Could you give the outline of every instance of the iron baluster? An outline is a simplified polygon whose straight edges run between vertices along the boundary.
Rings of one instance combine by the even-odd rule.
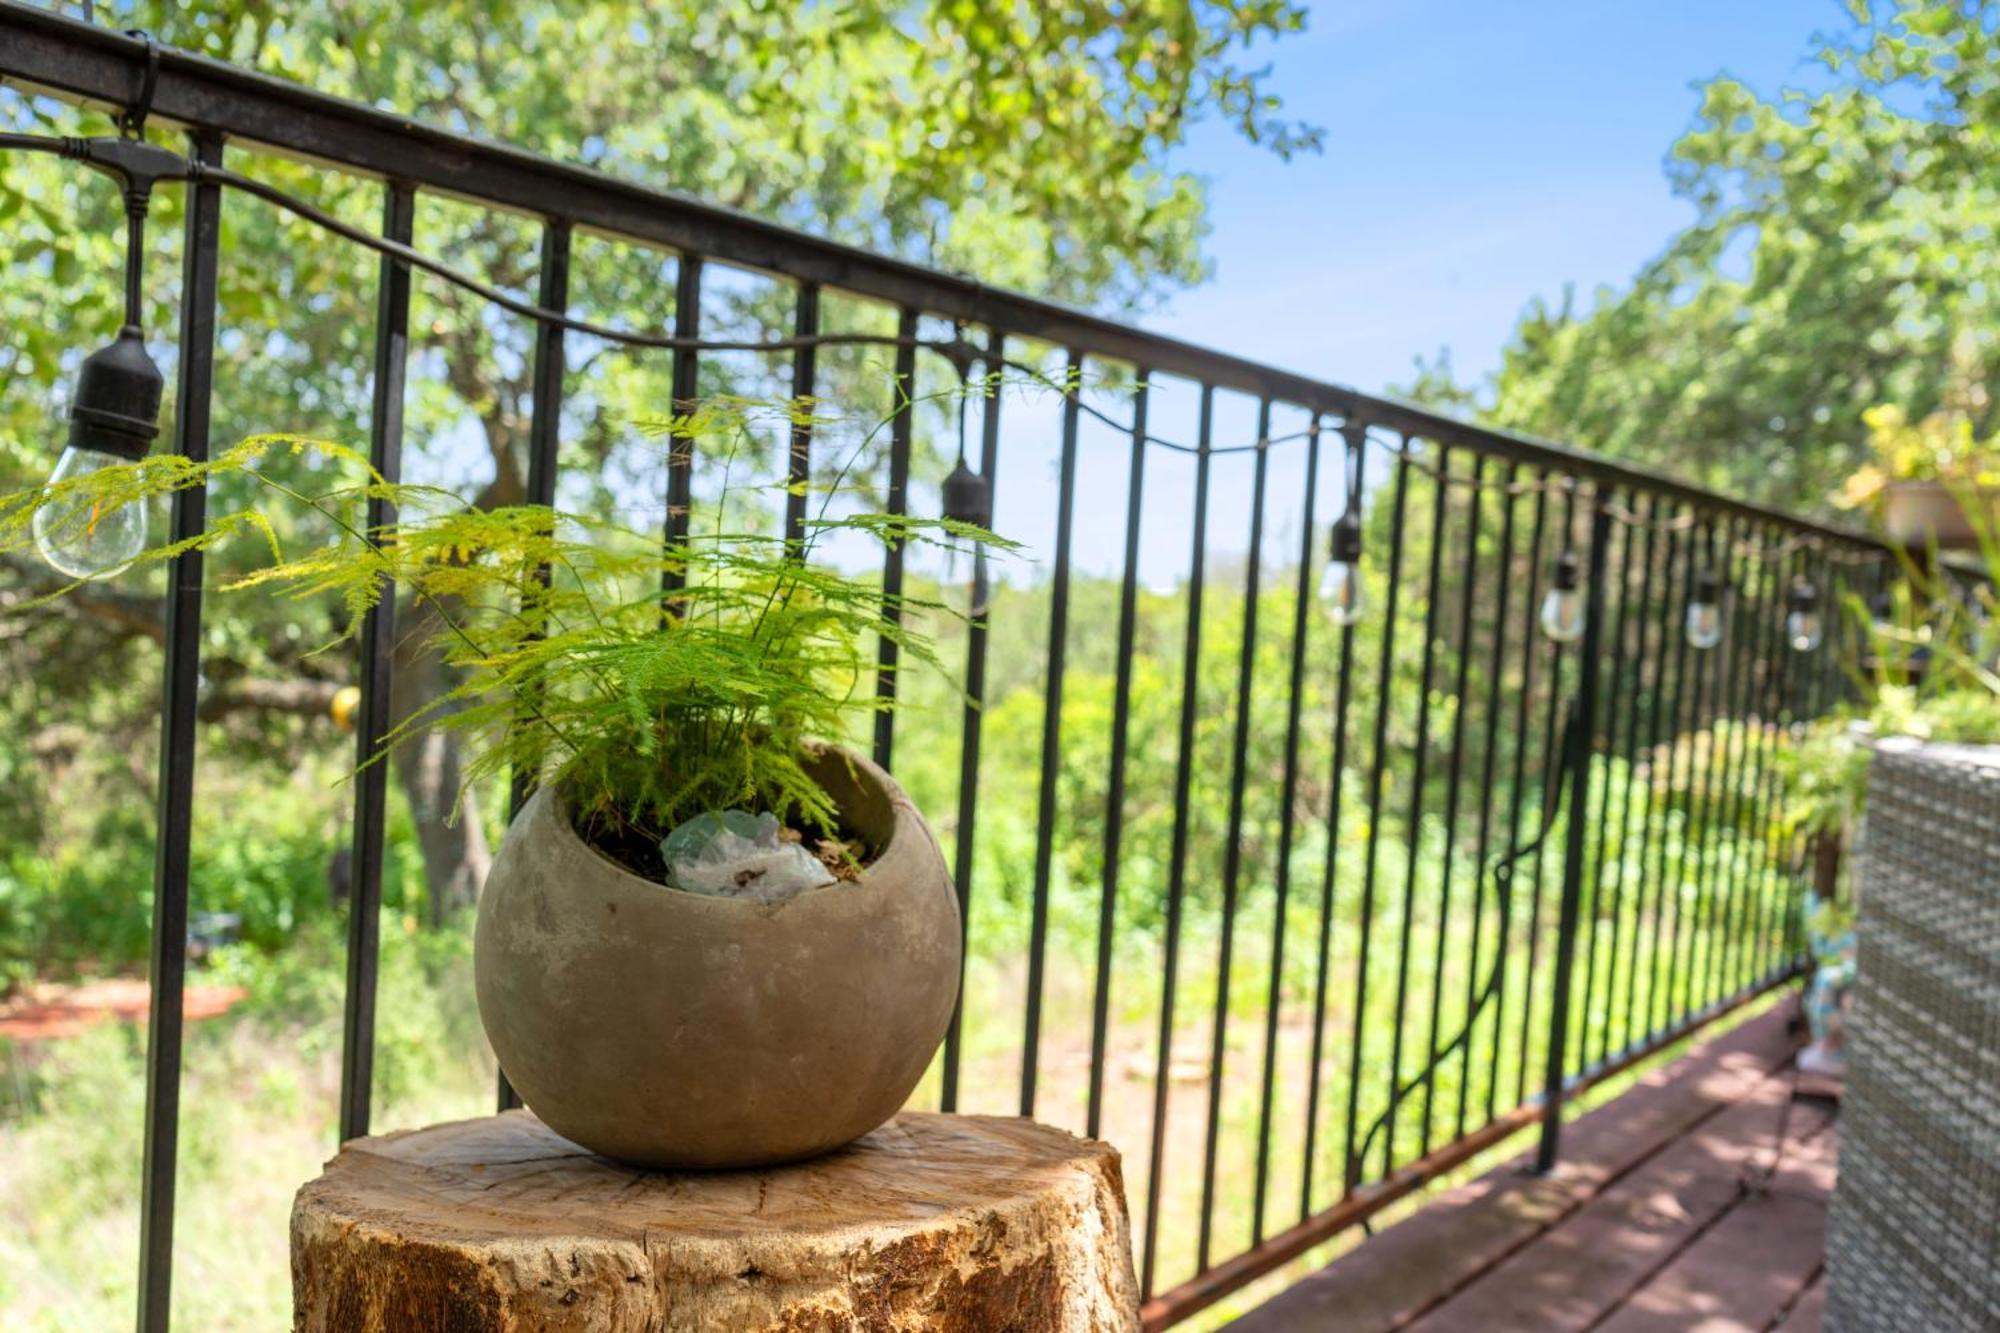
[[[1057,520],[1057,547],[1052,588],[1041,750],[1041,772],[1030,937],[1020,1115],[1033,1117],[1036,1098],[1050,885],[1053,867],[1053,841],[1060,767],[1061,711],[1066,661],[1080,387],[1082,356],[1072,351],[1066,377]]]
[[[146,1062],[146,1097],[140,1211],[138,1318],[139,1333],[166,1333],[170,1318],[195,757],[202,629],[203,553],[194,548],[181,551],[168,564],[152,928],[148,974],[151,985]],[[199,463],[209,457],[217,312],[221,199],[217,187],[197,186],[189,189],[185,217],[174,452]],[[207,492],[205,484],[174,493],[169,531],[175,543],[195,538],[205,531]],[[192,136],[191,152],[199,160],[220,165],[224,149],[221,135],[206,131]]]
[[[1575,713],[1564,747],[1570,816],[1565,827],[1566,839],[1540,1137],[1536,1159],[1537,1174],[1547,1174],[1554,1168],[1559,1152],[1562,1107],[1567,1083],[1567,1040],[1572,1021],[1570,999],[1586,853],[1587,821],[1591,780],[1591,757],[1596,729],[1599,658],[1605,619],[1606,572],[1611,515],[1601,490],[1593,498],[1584,632],[1579,645],[1578,682],[1574,704]]]
[[[1215,1183],[1221,1124],[1221,1111],[1234,934],[1242,854],[1242,835],[1252,698],[1268,462],[1268,450],[1260,447],[1255,454],[1243,624],[1239,661],[1236,720],[1231,761],[1229,810],[1224,849],[1222,923],[1218,953],[1217,990],[1211,1036],[1208,1109],[1204,1151],[1203,1182],[1197,1250],[1199,1268],[1209,1267]],[[1271,405],[1267,398],[1259,405],[1258,439],[1268,437]]]
[[[338,1136],[341,1142],[368,1134],[370,1125],[381,890],[384,857],[387,759],[382,750],[391,727],[390,693],[394,651],[395,590],[385,583],[380,597],[363,617],[359,645],[360,699],[356,714],[356,751],[342,1064]],[[385,257],[379,270],[370,423],[370,466],[389,485],[400,481],[411,280],[409,266]],[[384,235],[407,244],[412,240],[415,196],[409,188],[391,182],[384,190]],[[366,502],[364,528],[372,536],[394,521],[394,508],[384,496],[371,495]]]
[[[1331,935],[1344,799],[1352,679],[1354,623],[1350,621],[1340,627],[1337,674],[1333,711],[1333,745],[1328,778],[1329,796],[1326,823],[1327,852],[1322,871],[1316,974],[1301,1187],[1301,1221],[1312,1214],[1324,1038],[1328,1014],[1327,997],[1331,964]],[[1365,449],[1360,423],[1349,423],[1341,429],[1348,465],[1345,476],[1344,505],[1357,512],[1364,481]]]
[[[1410,467],[1407,439],[1396,452],[1390,524],[1387,592],[1384,605],[1369,790],[1369,814],[1358,937],[1357,978],[1351,1029],[1344,1155],[1345,1193],[1351,1195],[1361,1184],[1361,1159],[1356,1155],[1360,1089],[1366,1022],[1384,772],[1387,759],[1387,701],[1393,679],[1394,645],[1402,567],[1403,537]]]
[[[1435,1070],[1441,1028],[1446,972],[1446,947],[1451,921],[1451,890],[1457,855],[1457,833],[1472,639],[1474,634],[1473,591],[1477,577],[1481,483],[1484,476],[1485,458],[1474,455],[1465,513],[1464,555],[1459,584],[1459,610],[1452,732],[1448,764],[1447,791],[1434,958],[1432,970],[1431,1016],[1427,1044]],[[1430,1152],[1435,1098],[1435,1078],[1426,1078],[1419,1156]],[[1479,900],[1476,865],[1473,899]],[[1442,529],[1433,540],[1442,540]],[[1466,1028],[1471,1027],[1468,1010]]]
[[[1092,1010],[1092,1053],[1087,1100],[1087,1135],[1096,1138],[1100,1134],[1102,1089],[1108,1030],[1110,987],[1122,842],[1134,638],[1137,621],[1139,559],[1144,487],[1148,393],[1144,370],[1140,370],[1135,390],[1117,643],[1111,741],[1105,812],[1104,852]]]
[[[1148,1166],[1147,1211],[1141,1261],[1141,1296],[1150,1297],[1155,1289],[1158,1226],[1164,1178],[1165,1142],[1180,937],[1184,912],[1192,772],[1195,750],[1211,454],[1207,451],[1212,429],[1213,387],[1202,385],[1191,546],[1171,842],[1160,1013]]]
[[[1279,810],[1280,826],[1276,861],[1272,940],[1266,1002],[1266,1015],[1252,1227],[1253,1245],[1263,1239],[1271,1124],[1275,1083],[1282,973],[1295,827],[1295,810],[1305,658],[1313,581],[1311,577],[1319,455],[1319,437],[1316,421],[1308,440],[1302,521],[1302,546],[1296,583],[1284,757]]]
[[[964,969],[970,937],[970,914],[975,863],[978,790],[989,622],[989,575],[984,547],[975,549],[972,560],[965,686],[966,701],[962,709],[960,769],[954,854],[954,882],[959,904],[962,964],[956,1005],[946,1034],[941,1072],[941,1109],[947,1112],[958,1110],[965,994]],[[1001,398],[997,390],[985,399],[981,439],[981,474],[992,487],[997,463]],[[994,368],[1004,357],[1004,334],[990,330],[986,364]]]

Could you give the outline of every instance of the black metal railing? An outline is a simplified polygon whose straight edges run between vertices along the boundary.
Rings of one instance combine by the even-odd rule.
[[[1778,821],[1786,739],[1849,688],[1833,646],[1796,652],[1783,625],[1790,588],[1810,579],[1825,606],[1879,588],[1892,563],[1869,539],[1557,444],[1494,431],[809,236],[625,181],[434,129],[199,57],[161,51],[151,114],[183,131],[201,162],[270,150],[383,182],[382,236],[409,244],[419,198],[432,193],[541,220],[538,307],[568,309],[573,237],[585,232],[676,254],[675,338],[698,338],[705,276],[727,266],[792,285],[795,339],[811,339],[834,292],[895,311],[895,412],[882,495],[892,511],[910,504],[919,321],[938,318],[982,331],[987,365],[1026,345],[1049,349],[1074,372],[1116,367],[1133,387],[1118,419],[1064,380],[1045,623],[1026,624],[1027,596],[992,614],[1010,632],[1044,639],[1024,963],[1020,985],[967,985],[931,1089],[947,1111],[976,1101],[967,1022],[1019,1030],[1012,1088],[982,1102],[1113,1138],[1131,1163],[1147,1326],[1185,1319],[1514,1132],[1539,1122],[1543,1165],[1557,1159],[1562,1102],[1797,972],[1801,855]],[[173,565],[166,637],[145,1150],[140,1327],[164,1330],[168,1319],[203,570],[194,550]],[[356,783],[340,1135],[369,1132],[386,768],[369,765]],[[122,107],[146,52],[139,41],[23,7],[0,4],[0,77],[71,101]],[[188,186],[174,450],[201,459],[210,445],[222,185]],[[983,619],[966,636],[956,789],[930,793],[933,819],[949,809],[957,890],[980,955],[982,813],[1000,798],[980,787],[991,630]],[[387,478],[401,473],[412,267],[388,256],[380,264],[369,455]],[[1366,513],[1371,607],[1359,622],[1329,624],[1314,608],[1329,488]],[[535,328],[527,498],[555,496],[566,328],[544,319]],[[1065,673],[1101,635],[1112,640],[1104,771],[1074,772]],[[384,600],[361,636],[359,757],[371,758],[387,733],[394,609]],[[1078,525],[1120,533],[1114,619],[1074,625]],[[1086,414],[1118,421],[1129,456],[1117,501],[1078,496]],[[1142,531],[1185,524],[1187,555],[1155,634],[1142,574]],[[1051,914],[1077,903],[1087,1003],[1052,1009]],[[1156,656],[1169,700],[1151,750],[1135,745],[1136,667]],[[1697,584],[1713,572],[1723,589],[1720,644],[1693,648],[1681,624]],[[1004,473],[1011,394],[982,403],[978,457],[985,478]],[[1222,469],[1248,499],[1240,569],[1218,559]],[[1050,1104],[1051,1034],[1088,1060],[1078,1108]],[[1574,569],[1578,641],[1556,642],[1538,623],[1566,562]],[[685,448],[668,465],[666,536],[685,532],[695,472]],[[1067,819],[1065,781],[1102,795],[1102,828],[1087,838]],[[672,348],[674,400],[696,399],[703,353],[688,341]],[[813,343],[791,349],[790,393],[823,393]],[[1217,426],[1222,397],[1254,403],[1256,426],[1247,444]],[[788,435],[787,476],[813,476],[814,430],[799,424]],[[1155,488],[1164,454],[1190,459],[1187,505]],[[175,537],[202,530],[204,495],[185,491],[173,511]],[[1192,415],[1191,439],[1156,434],[1174,396]],[[884,711],[872,738],[877,759],[893,761],[898,727]],[[896,689],[894,643],[882,639],[878,689]],[[973,606],[993,593],[983,556],[970,574]],[[806,515],[796,487],[782,521],[797,540]],[[904,555],[892,547],[881,577],[899,589]],[[1141,769],[1161,800],[1133,806]]]

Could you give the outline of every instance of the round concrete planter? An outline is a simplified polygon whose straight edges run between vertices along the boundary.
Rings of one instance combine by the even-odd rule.
[[[893,1116],[918,1082],[945,1032],[957,990],[961,947],[957,901],[936,841],[907,797],[886,773],[865,759],[829,749],[808,762],[874,856],[857,882],[829,885],[773,906],[681,892],[631,874],[587,845],[576,833],[556,788],[542,788],[520,812],[498,853],[481,899],[475,939],[475,972],[480,1015],[502,1068],[525,1104],[556,1132],[605,1156],[649,1167],[745,1168],[805,1158],[845,1145]]]

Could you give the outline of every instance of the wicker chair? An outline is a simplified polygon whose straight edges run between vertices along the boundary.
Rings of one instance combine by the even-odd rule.
[[[1842,1111],[1840,1169],[1827,1240],[1827,1328],[1835,1333],[1992,1333],[2000,1328],[2000,748],[1885,742],[1872,760],[1867,825],[1860,849],[1858,977],[1850,1022],[1850,1063]]]

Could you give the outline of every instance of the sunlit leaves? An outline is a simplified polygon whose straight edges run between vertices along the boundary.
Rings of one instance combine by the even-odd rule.
[[[1788,506],[1820,507],[1869,452],[1865,410],[1889,402],[1917,421],[1942,408],[1963,408],[1981,436],[2000,426],[1991,394],[1967,405],[1967,392],[2000,379],[2000,249],[1993,244],[2000,203],[2000,36],[1991,6],[1905,1],[1822,41],[1821,53],[1832,82],[1766,96],[1726,76],[1704,85],[1694,123],[1672,149],[1667,174],[1698,216],[1625,291],[1600,294],[1595,304],[1535,302],[1520,322],[1492,391],[1490,414],[1499,422],[1666,464],[1707,484]]]

